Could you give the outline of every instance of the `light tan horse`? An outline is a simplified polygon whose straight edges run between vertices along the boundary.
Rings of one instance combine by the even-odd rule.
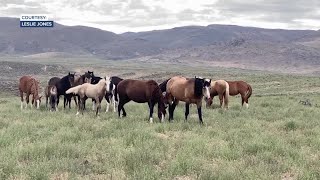
[[[205,98],[207,108],[208,107],[210,107],[212,105],[214,96],[219,96],[220,103],[220,107],[222,107],[222,104],[224,104],[224,108],[227,109],[228,109],[229,95],[229,84],[224,80],[215,80],[217,81],[212,81],[211,83],[210,96],[212,97],[208,98]]]
[[[173,120],[173,116],[174,110],[179,101],[182,101],[186,103],[185,119],[186,121],[189,114],[189,105],[191,104],[195,104],[197,105],[199,120],[201,124],[203,124],[202,117],[202,113],[201,109],[203,96],[210,98],[210,90],[209,92],[210,87],[211,79],[196,78],[187,78],[179,76],[174,76],[176,77],[173,77],[169,80],[168,81],[166,85],[166,98],[167,102],[169,105],[169,121]]]
[[[32,108],[33,103],[37,109],[39,109],[42,96],[39,96],[39,82],[34,78],[30,76],[22,76],[19,80],[19,89],[21,100],[21,109],[23,109],[23,93],[26,93],[26,107],[25,105],[26,109],[29,102],[29,96],[31,95],[33,96],[32,103],[30,104]],[[34,104],[35,103],[36,101],[36,104]]]
[[[110,81],[110,78],[106,78],[104,79],[102,79],[96,84],[85,83],[81,85],[76,86],[71,88],[66,91],[66,94],[69,94],[73,93],[80,96],[80,101],[78,104],[78,110],[77,114],[78,116],[80,110],[83,115],[84,106],[84,103],[86,99],[91,98],[95,100],[97,104],[96,105],[96,116],[97,116],[101,108],[101,102],[104,97],[106,93],[107,83],[106,79],[109,81]]]

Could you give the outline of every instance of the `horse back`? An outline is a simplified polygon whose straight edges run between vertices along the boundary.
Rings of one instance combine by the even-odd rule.
[[[249,86],[245,81],[227,81],[229,85],[229,94],[233,96],[239,94],[239,93],[241,94],[245,94],[248,89],[248,85]]]
[[[178,100],[185,101],[189,101],[190,99],[194,99],[194,93],[195,79],[188,79],[184,77],[179,76],[175,76],[168,81],[167,86],[167,92]]]
[[[32,89],[31,89],[33,84],[35,84],[33,83],[37,81],[32,77],[30,76],[22,76],[19,80],[19,90],[26,93],[31,93]]]

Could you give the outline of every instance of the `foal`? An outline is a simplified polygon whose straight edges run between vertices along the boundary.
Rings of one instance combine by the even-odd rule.
[[[57,94],[58,94],[56,86],[52,85],[48,85],[46,88],[45,92],[46,100],[46,108],[48,108],[47,106],[48,104],[48,100],[49,98],[49,102],[50,108],[49,106],[50,111],[54,110],[57,111],[58,111],[57,104],[57,98],[58,100]]]
[[[31,105],[31,108],[33,103],[35,105],[37,109],[39,109],[41,100],[41,96],[39,96],[39,82],[32,77],[30,76],[22,76],[19,80],[19,89],[21,100],[21,109],[23,109],[23,93],[26,93],[26,104],[25,108],[27,108],[27,106],[29,103],[29,96],[32,95],[33,97]],[[36,106],[34,103],[36,102]]]
[[[214,96],[219,96],[220,103],[220,107],[222,107],[222,104],[224,104],[224,108],[228,109],[229,95],[229,84],[224,80],[218,80],[211,82],[210,96],[212,97],[208,98],[205,98],[207,108],[208,107],[210,107],[212,105]]]
[[[83,113],[85,100],[89,98],[93,98],[96,102],[97,103],[96,110],[96,116],[97,116],[101,108],[101,102],[106,92],[106,79],[102,79],[96,84],[84,83],[84,84],[76,86],[71,88],[66,91],[66,94],[70,94],[73,93],[77,95],[79,95],[80,100],[78,104],[79,108],[78,109],[77,115],[78,115],[80,110],[83,115]]]

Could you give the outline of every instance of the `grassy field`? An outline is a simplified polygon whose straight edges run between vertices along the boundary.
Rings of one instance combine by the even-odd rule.
[[[296,179],[320,179],[320,79],[316,77],[284,75],[256,72],[248,72],[237,69],[214,69],[207,67],[184,67],[177,65],[173,65],[168,69],[158,65],[149,66],[148,63],[119,65],[120,63],[100,64],[100,72],[111,67],[116,67],[123,73],[131,72],[138,78],[154,78],[159,79],[166,78],[166,74],[199,75],[216,79],[242,79],[253,85],[253,96],[249,99],[250,109],[240,107],[240,97],[231,97],[230,110],[224,111],[218,108],[203,110],[204,126],[199,125],[195,106],[191,107],[188,122],[184,122],[184,103],[180,103],[175,112],[175,119],[173,123],[166,122],[161,124],[157,119],[153,124],[148,124],[148,109],[146,104],[140,104],[130,103],[125,106],[128,114],[126,118],[119,119],[115,112],[102,113],[96,118],[93,111],[89,110],[82,116],[75,116],[76,109],[64,109],[60,106],[60,112],[47,112],[43,105],[40,110],[30,109],[20,110],[20,101],[18,97],[4,92],[0,93],[0,179],[180,179]],[[312,106],[305,106],[298,101],[310,99]],[[44,82],[47,77],[42,77]],[[117,72],[115,68],[111,72]]]

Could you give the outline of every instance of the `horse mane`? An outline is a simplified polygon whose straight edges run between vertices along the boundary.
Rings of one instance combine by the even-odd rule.
[[[172,78],[170,78],[166,80],[160,84],[159,85],[160,88],[162,92],[166,92],[167,82]]]
[[[204,79],[202,79],[195,77],[194,80],[194,95],[197,97],[201,97],[203,94],[203,90],[202,92],[204,81]]]

